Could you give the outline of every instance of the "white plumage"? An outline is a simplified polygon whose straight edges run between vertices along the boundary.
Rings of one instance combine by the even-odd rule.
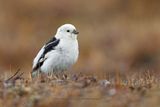
[[[79,52],[78,45],[77,36],[78,32],[77,32],[75,27],[73,25],[69,24],[65,24],[60,27],[59,27],[55,36],[47,43],[43,46],[35,58],[33,62],[33,66],[32,77],[36,76],[39,73],[46,73],[44,74],[53,73],[62,72],[68,69],[77,61]]]

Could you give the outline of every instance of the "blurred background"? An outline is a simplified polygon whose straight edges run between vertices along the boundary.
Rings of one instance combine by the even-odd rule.
[[[94,0],[90,1],[86,0],[71,0],[69,1],[63,0],[13,0],[9,1],[5,0],[0,0],[0,71],[13,71],[19,68],[23,71],[27,72],[31,72],[32,62],[33,58],[34,58],[43,44],[47,42],[50,38],[54,36],[58,27],[66,23],[70,23],[74,24],[80,33],[78,37],[80,48],[80,56],[78,61],[72,69],[73,72],[79,72],[92,73],[98,75],[104,75],[104,73],[115,72],[127,72],[132,71],[151,70],[158,71],[160,67],[160,1],[158,0]]]

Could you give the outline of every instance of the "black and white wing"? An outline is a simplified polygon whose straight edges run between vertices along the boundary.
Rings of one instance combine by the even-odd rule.
[[[37,70],[42,66],[44,62],[47,58],[45,58],[45,55],[52,50],[54,50],[57,45],[59,44],[60,40],[55,38],[56,37],[53,38],[44,45],[39,52],[35,58],[33,62],[32,72],[36,71]]]

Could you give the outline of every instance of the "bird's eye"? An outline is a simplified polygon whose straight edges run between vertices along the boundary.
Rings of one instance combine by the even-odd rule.
[[[67,32],[70,32],[70,30],[67,30]]]

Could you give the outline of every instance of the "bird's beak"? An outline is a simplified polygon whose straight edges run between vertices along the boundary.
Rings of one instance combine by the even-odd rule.
[[[74,29],[72,33],[77,34],[79,34],[79,32],[75,30]]]

